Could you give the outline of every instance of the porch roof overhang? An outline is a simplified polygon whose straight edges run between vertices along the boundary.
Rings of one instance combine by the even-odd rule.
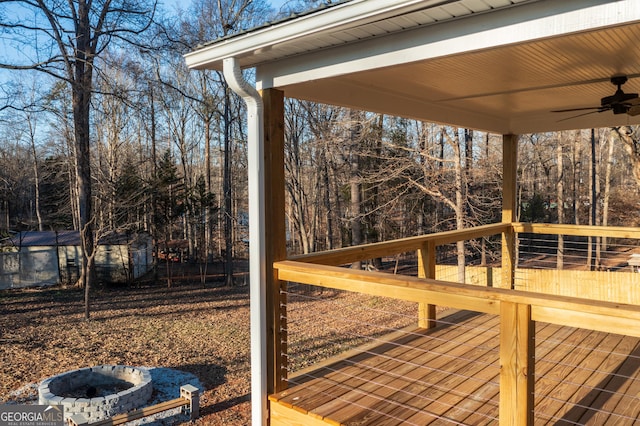
[[[640,124],[640,117],[606,111],[577,116],[583,112],[554,113],[553,110],[599,106],[601,97],[612,95],[616,89],[609,80],[613,75],[626,75],[630,80],[622,87],[625,92],[640,92],[640,3],[636,0],[474,0],[438,1],[434,0],[352,0],[308,14],[274,23],[208,44],[185,56],[188,66],[197,69],[221,69],[224,58],[235,57],[243,68],[255,67],[257,89],[278,88],[290,97],[504,134],[516,134],[632,124]]]

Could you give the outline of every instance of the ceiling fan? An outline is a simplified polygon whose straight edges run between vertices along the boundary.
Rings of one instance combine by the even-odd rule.
[[[627,114],[631,116],[640,115],[640,96],[636,93],[626,93],[622,90],[621,86],[628,81],[627,76],[615,76],[610,79],[611,83],[617,86],[617,90],[613,95],[604,97],[601,100],[601,105],[596,107],[574,108],[570,109],[556,110],[551,112],[563,112],[590,111],[571,118],[593,113],[612,110],[614,114]]]

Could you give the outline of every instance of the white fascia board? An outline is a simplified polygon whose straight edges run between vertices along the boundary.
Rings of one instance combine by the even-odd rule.
[[[242,62],[243,58],[260,51],[310,35],[349,28],[391,16],[404,13],[411,10],[427,8],[444,2],[440,0],[354,0],[324,10],[250,32],[214,43],[187,54],[184,57],[189,68],[200,69],[212,68],[221,69],[223,60],[229,57],[237,57]],[[243,66],[254,66],[250,63]]]
[[[334,48],[259,65],[256,69],[257,87],[261,89],[286,86],[324,78],[441,57],[520,43],[640,21],[640,0],[566,0],[561,2],[557,0],[543,0],[489,13],[473,15],[457,20],[436,24]]]

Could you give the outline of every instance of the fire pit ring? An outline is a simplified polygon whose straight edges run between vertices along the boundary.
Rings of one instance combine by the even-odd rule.
[[[38,387],[39,404],[48,405],[64,405],[64,421],[75,414],[81,414],[90,422],[106,419],[118,414],[140,407],[150,399],[153,390],[150,372],[146,369],[120,365],[103,365],[70,371],[45,379]]]

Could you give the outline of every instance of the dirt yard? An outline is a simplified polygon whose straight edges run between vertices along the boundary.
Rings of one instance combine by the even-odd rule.
[[[73,289],[16,290],[0,291],[0,402],[24,400],[25,396],[37,393],[35,385],[44,378],[73,369],[102,364],[118,364],[171,368],[194,374],[206,389],[201,397],[201,417],[197,424],[208,425],[246,425],[250,424],[249,379],[249,300],[247,287],[228,288],[176,283],[171,289],[163,285],[146,285],[135,288],[102,288],[94,294],[91,321],[83,320],[83,292]]]
[[[32,402],[36,400],[37,384],[47,377],[74,369],[103,364],[119,364],[177,370],[197,377],[204,390],[201,399],[201,417],[196,423],[200,425],[250,425],[249,297],[245,273],[237,274],[238,287],[223,288],[221,269],[210,271],[205,289],[200,283],[197,265],[174,264],[171,272],[172,286],[168,289],[165,273],[134,286],[100,287],[93,292],[91,320],[84,320],[83,292],[77,289],[50,288],[0,291],[0,402]],[[302,368],[364,343],[368,336],[381,335],[416,322],[417,305],[385,298],[311,288],[289,286],[288,301],[289,362],[292,369]],[[240,271],[248,265],[240,265],[236,270]]]

